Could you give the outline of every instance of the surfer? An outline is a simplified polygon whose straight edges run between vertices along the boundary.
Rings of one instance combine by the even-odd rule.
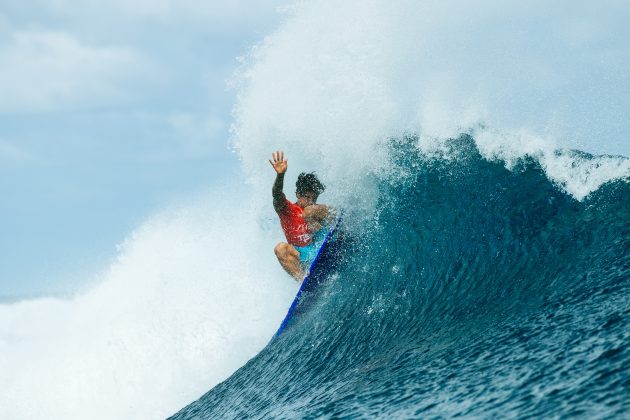
[[[314,173],[301,173],[298,177],[296,184],[296,192],[297,200],[294,204],[288,200],[283,192],[283,183],[288,164],[282,151],[275,151],[269,161],[277,174],[272,190],[274,208],[278,215],[287,241],[277,244],[274,251],[282,267],[291,275],[299,281],[302,281],[307,273],[308,268],[317,255],[318,247],[326,233],[325,226],[332,215],[332,209],[325,205],[316,204],[318,196],[325,190],[325,186],[321,183]]]

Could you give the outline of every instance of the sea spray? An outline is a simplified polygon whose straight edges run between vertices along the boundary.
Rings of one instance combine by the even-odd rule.
[[[263,348],[281,320],[297,285],[274,263],[272,248],[281,235],[269,228],[261,228],[246,201],[236,205],[248,191],[242,187],[232,192],[215,191],[209,199],[205,197],[157,215],[134,231],[121,247],[117,258],[91,288],[68,299],[45,298],[0,305],[0,388],[0,417],[13,419],[64,418],[157,418],[164,417],[223,379]]]

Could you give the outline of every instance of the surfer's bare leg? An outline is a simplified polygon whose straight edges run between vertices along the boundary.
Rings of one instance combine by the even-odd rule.
[[[302,281],[305,275],[300,263],[300,254],[292,245],[282,242],[277,245],[274,249],[275,254],[282,267],[292,276],[299,281]]]

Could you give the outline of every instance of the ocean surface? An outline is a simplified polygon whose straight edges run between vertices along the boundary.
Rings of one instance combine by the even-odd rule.
[[[624,418],[630,411],[630,186],[623,180],[608,182],[580,203],[548,180],[536,159],[523,159],[510,171],[502,163],[483,160],[470,136],[463,136],[448,143],[450,160],[420,156],[413,137],[391,142],[391,164],[399,175],[377,179],[378,199],[373,220],[346,224],[342,263],[317,290],[301,302],[310,306],[284,333],[229,378],[172,417],[176,419],[215,418],[429,418],[449,417]],[[593,159],[587,154],[577,153],[583,160]]]
[[[630,2],[413,0],[314,0],[285,7],[281,24],[244,53],[240,70],[231,80],[236,96],[230,145],[241,161],[240,175],[222,187],[163,210],[134,229],[119,247],[117,257],[69,297],[44,297],[0,304],[0,419],[62,419],[393,418],[628,418],[630,411],[630,43]],[[284,238],[270,199],[274,173],[267,160],[278,149],[289,159],[284,191],[291,200],[298,173],[316,171],[327,186],[319,201],[345,210],[341,260],[324,283],[304,299],[302,313],[277,340],[271,340],[300,286],[279,267],[272,250]]]

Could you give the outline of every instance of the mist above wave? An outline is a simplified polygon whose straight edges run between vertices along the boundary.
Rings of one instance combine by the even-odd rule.
[[[558,149],[571,149],[610,154],[630,154],[629,142],[630,122],[624,116],[630,108],[630,96],[625,94],[630,85],[630,47],[625,41],[630,35],[624,17],[630,15],[630,6],[614,1],[595,4],[533,1],[523,5],[517,2],[413,1],[389,2],[380,0],[337,2],[321,0],[300,4],[290,10],[283,25],[253,49],[238,79],[239,101],[236,110],[234,146],[240,154],[251,181],[262,187],[261,173],[266,162],[259,158],[280,147],[285,149],[293,167],[321,170],[349,191],[362,182],[367,170],[387,170],[387,148],[381,146],[388,137],[412,133],[420,135],[422,148],[434,149],[447,139],[473,132],[485,157],[512,161],[526,155],[538,157],[549,176],[579,200],[607,180],[626,177],[630,171],[627,159],[607,157],[585,164],[570,153],[557,153]]]

